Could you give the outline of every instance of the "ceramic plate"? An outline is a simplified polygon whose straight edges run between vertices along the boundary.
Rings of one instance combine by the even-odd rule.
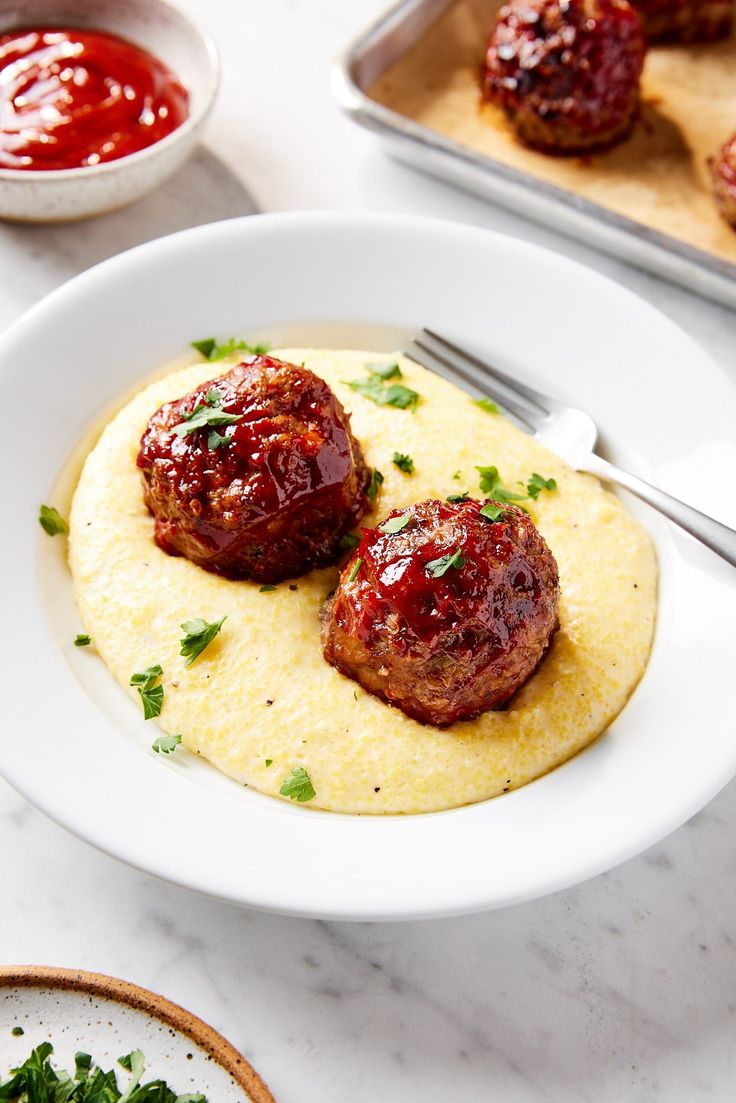
[[[0,967],[0,1080],[7,1079],[10,1069],[24,1062],[33,1048],[47,1041],[53,1045],[52,1065],[73,1073],[76,1052],[86,1052],[105,1070],[115,1068],[121,1088],[127,1083],[126,1074],[117,1065],[118,1058],[138,1048],[145,1056],[145,1070],[142,1082],[163,1078],[177,1094],[202,1093],[213,1103],[276,1103],[247,1061],[220,1035],[195,1016],[162,997],[127,982],[93,973],[46,967]]]
[[[454,224],[392,216],[314,213],[263,216],[206,226],[146,244],[88,271],[48,297],[5,334],[0,347],[0,378],[3,388],[4,534],[0,556],[5,595],[0,660],[5,686],[0,744],[0,770],[12,784],[53,818],[103,850],[152,874],[240,904],[298,914],[337,918],[383,919],[469,912],[539,896],[600,872],[652,844],[692,815],[736,772],[736,681],[732,672],[736,579],[732,569],[642,507],[636,510],[656,541],[661,571],[659,618],[652,656],[644,678],[618,720],[590,748],[544,778],[498,799],[447,812],[420,816],[350,817],[285,804],[238,786],[186,753],[164,759],[151,753],[151,727],[94,656],[71,645],[78,627],[62,540],[48,540],[36,522],[39,502],[63,499],[75,469],[74,455],[102,417],[191,340],[211,334],[391,350],[423,323],[467,341],[507,367],[589,411],[598,419],[609,456],[727,521],[736,522],[736,393],[714,363],[678,327],[620,286],[566,259],[523,242]]]

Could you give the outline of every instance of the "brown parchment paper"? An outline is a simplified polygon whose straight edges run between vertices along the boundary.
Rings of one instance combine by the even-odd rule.
[[[416,45],[381,76],[368,93],[380,103],[421,124],[502,163],[566,189],[661,232],[727,260],[736,262],[736,233],[719,217],[712,198],[706,160],[736,129],[736,38],[710,45],[652,47],[648,53],[642,82],[643,102],[641,117],[629,139],[610,151],[583,159],[543,155],[519,145],[501,113],[491,106],[480,106],[479,75],[486,39],[501,0],[459,0],[430,27]]]

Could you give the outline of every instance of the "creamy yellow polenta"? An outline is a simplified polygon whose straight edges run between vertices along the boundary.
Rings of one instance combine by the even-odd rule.
[[[160,662],[166,696],[159,724],[228,775],[275,797],[293,767],[306,767],[317,795],[308,807],[355,813],[427,812],[482,800],[522,785],[558,765],[593,740],[620,711],[646,667],[656,608],[656,564],[652,545],[643,529],[595,479],[580,474],[502,417],[484,412],[456,387],[401,358],[404,382],[422,395],[416,413],[378,405],[352,391],[343,381],[366,376],[365,364],[387,358],[370,352],[286,349],[274,355],[306,365],[328,382],[348,410],[369,465],[379,468],[385,479],[366,526],[397,506],[466,490],[481,498],[476,465],[497,465],[507,486],[526,481],[533,472],[556,479],[558,489],[527,505],[559,563],[561,584],[560,627],[543,662],[506,711],[488,713],[445,730],[420,725],[367,693],[323,661],[319,636],[319,609],[337,580],[337,568],[317,571],[263,594],[256,583],[222,580],[182,558],[169,557],[153,543],[153,522],[143,503],[135,456],[148,419],[160,405],[227,370],[228,363],[196,363],[147,386],[111,420],[86,461],[73,501],[70,523],[70,559],[81,622],[113,675],[138,702],[130,674]],[[227,616],[222,632],[189,669],[180,655],[181,622],[197,617],[212,621]],[[391,464],[395,450],[412,456],[416,473],[407,476]]]

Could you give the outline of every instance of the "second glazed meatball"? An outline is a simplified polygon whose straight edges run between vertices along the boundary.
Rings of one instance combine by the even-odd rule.
[[[445,726],[503,705],[528,678],[543,656],[557,622],[559,583],[556,561],[529,516],[516,507],[470,500],[458,504],[429,499],[404,511],[394,510],[378,528],[365,530],[360,544],[342,573],[340,583],[323,616],[322,642],[326,660],[370,691],[423,723]]]
[[[512,0],[501,9],[487,46],[483,83],[484,98],[498,104],[508,116],[522,142],[544,151],[571,154],[606,148],[628,135],[639,108],[639,82],[646,50],[644,36],[638,16],[626,0]]]
[[[145,502],[155,519],[154,539],[169,554],[185,556],[204,568],[230,578],[272,583],[336,561],[340,538],[358,521],[369,505],[365,491],[369,476],[360,447],[349,428],[349,416],[327,384],[307,369],[267,356],[255,356],[182,398],[164,405],[153,415],[142,438],[137,463],[142,472]]]

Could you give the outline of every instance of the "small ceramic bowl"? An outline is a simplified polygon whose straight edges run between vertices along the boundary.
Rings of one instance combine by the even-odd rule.
[[[225,1038],[190,1012],[155,993],[125,981],[96,973],[52,967],[22,965],[0,967],[0,1080],[27,1059],[34,1047],[50,1042],[53,1047],[52,1064],[59,1069],[73,1070],[77,1052],[90,1053],[99,1067],[116,1070],[122,1084],[127,1086],[127,1078],[118,1065],[119,1057],[139,1048],[145,1059],[145,1080],[164,1078],[177,1093],[203,1093],[211,1103],[277,1103],[252,1066]]]
[[[84,0],[22,0],[0,0],[0,35],[17,27],[50,26],[88,28],[112,33],[144,47],[170,67],[190,93],[190,113],[184,123],[167,136],[147,148],[115,160],[88,167],[45,171],[0,169],[0,219],[36,222],[53,222],[80,219],[117,209],[147,193],[175,171],[192,151],[217,93],[220,66],[212,39],[187,16],[165,0]]]

